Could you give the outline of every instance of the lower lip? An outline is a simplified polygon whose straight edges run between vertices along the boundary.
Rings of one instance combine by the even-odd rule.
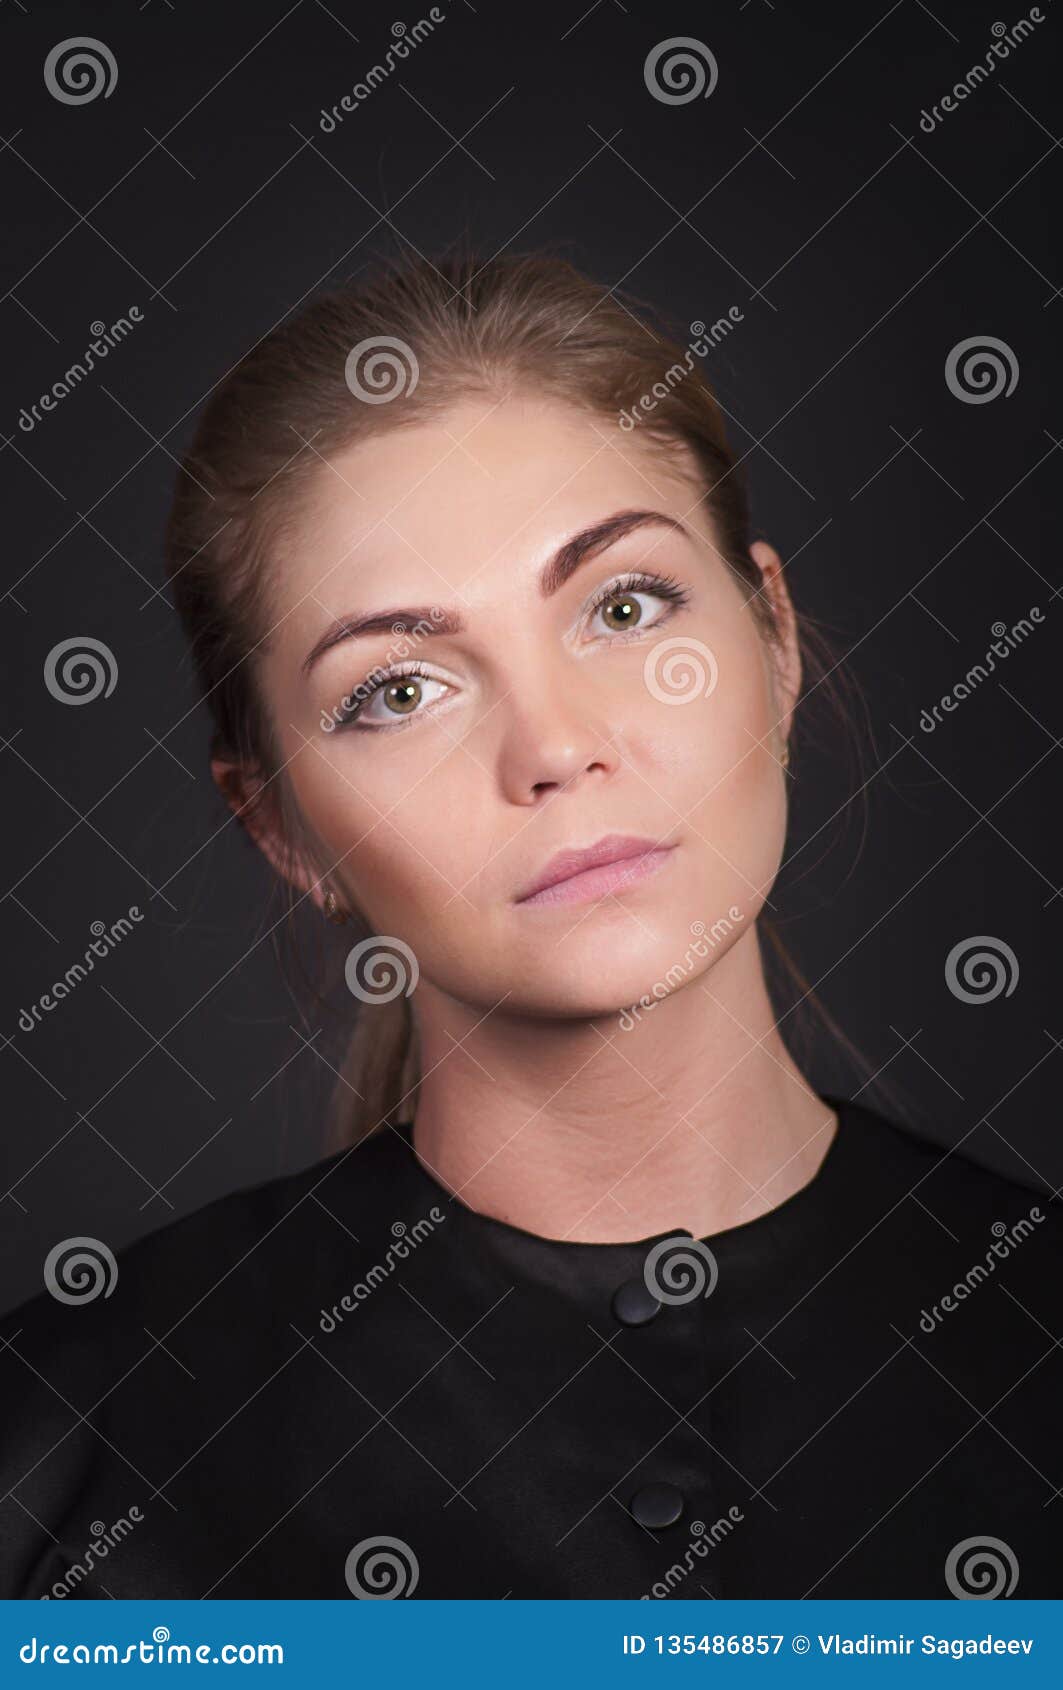
[[[569,877],[519,902],[522,908],[536,905],[581,903],[626,890],[631,884],[653,874],[673,852],[673,847],[655,848],[641,855],[618,860],[589,869]]]

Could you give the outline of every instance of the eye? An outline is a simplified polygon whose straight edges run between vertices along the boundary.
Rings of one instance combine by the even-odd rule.
[[[674,577],[636,573],[609,583],[593,600],[589,612],[592,617],[602,615],[606,632],[621,635],[637,629],[647,631],[669,617],[676,610],[689,602],[690,594]],[[643,607],[642,599],[657,600],[657,606]],[[655,608],[659,613],[648,621],[649,613]]]
[[[423,705],[431,702],[447,689],[446,684],[425,674],[412,663],[383,673],[377,673],[357,686],[332,713],[337,727],[352,725],[372,731],[386,731],[400,726],[421,711]],[[431,688],[439,689],[438,693],[429,692]]]

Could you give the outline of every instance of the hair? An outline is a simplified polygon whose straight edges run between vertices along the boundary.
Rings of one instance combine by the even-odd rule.
[[[298,858],[331,869],[294,803],[255,663],[271,634],[275,583],[286,545],[311,510],[326,460],[366,438],[443,416],[462,398],[530,394],[559,400],[613,426],[640,407],[639,436],[674,469],[679,445],[710,517],[718,548],[768,646],[779,643],[780,631],[750,550],[752,534],[746,486],[711,387],[655,311],[631,295],[605,290],[562,257],[544,250],[489,258],[453,248],[433,261],[417,255],[382,261],[369,278],[320,293],[251,348],[212,391],[179,469],[165,532],[165,569],[213,723],[211,753],[241,771],[223,785],[227,801],[252,840],[267,823],[291,863]],[[325,1135],[336,1149],[410,1117],[420,1078],[415,1022],[405,993],[384,1002],[358,1002],[331,1098]],[[757,929],[769,943],[776,967],[839,1043],[864,1062],[808,984],[770,919],[761,911]],[[831,697],[829,646],[809,617],[796,616],[803,672],[816,668]],[[277,885],[287,900],[285,931],[291,939],[298,896],[280,863]],[[356,909],[354,937],[370,927]],[[381,404],[380,381],[391,382]],[[321,946],[326,924],[316,922]]]

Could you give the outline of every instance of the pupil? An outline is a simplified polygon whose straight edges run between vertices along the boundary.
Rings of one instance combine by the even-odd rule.
[[[616,625],[623,627],[637,623],[641,616],[641,608],[636,601],[629,597],[613,600],[603,608],[607,616],[613,612],[618,618]]]
[[[415,680],[411,679],[406,681],[392,684],[388,689],[389,703],[396,705],[399,711],[406,713],[418,702],[419,688],[418,684]]]

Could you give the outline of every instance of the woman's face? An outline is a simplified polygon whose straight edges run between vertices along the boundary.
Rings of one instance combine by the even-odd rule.
[[[798,678],[792,640],[781,666],[770,657],[740,588],[723,562],[678,448],[667,470],[646,440],[550,400],[458,403],[441,421],[402,429],[351,449],[320,469],[312,517],[285,556],[260,673],[296,804],[327,853],[328,884],[380,934],[401,939],[415,953],[422,980],[474,1008],[540,1015],[603,1015],[702,975],[753,924],[779,864],[785,834],[785,778],[778,763]],[[538,899],[524,896],[559,852],[584,850],[614,834],[662,849]],[[790,613],[775,553],[760,543],[752,549],[777,608]],[[327,639],[368,616],[381,619],[374,632]],[[319,864],[301,882],[320,903]]]

